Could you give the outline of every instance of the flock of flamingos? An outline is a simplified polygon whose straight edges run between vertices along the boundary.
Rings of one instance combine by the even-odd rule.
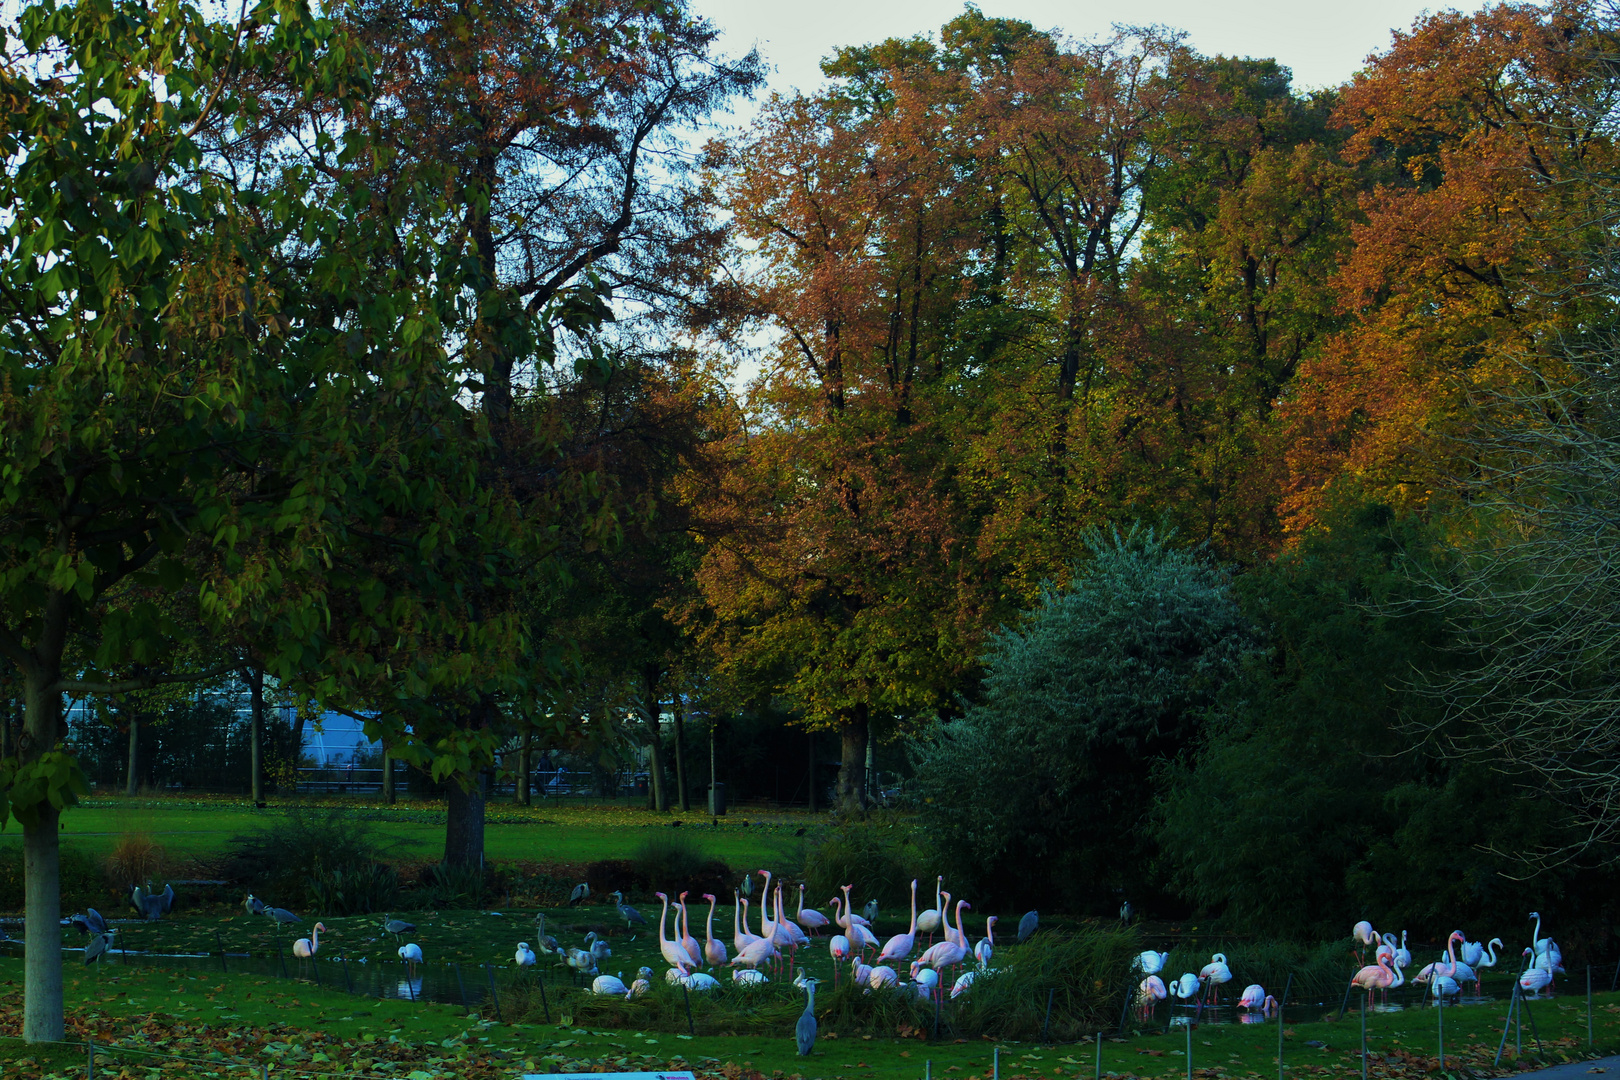
[[[1472,984],[1478,994],[1482,969],[1496,966],[1503,939],[1493,938],[1487,942],[1469,941],[1460,929],[1448,935],[1445,957],[1423,966],[1410,980],[1414,985],[1427,985],[1429,993],[1442,1002],[1459,999],[1464,986]],[[1166,998],[1218,1000],[1219,987],[1234,978],[1224,953],[1216,953],[1197,975],[1189,972],[1167,983],[1161,976],[1170,954],[1149,950],[1138,955],[1133,966],[1145,975],[1138,987],[1138,1003],[1147,1006]],[[1351,980],[1349,988],[1366,990],[1369,1005],[1377,992],[1387,1000],[1388,991],[1405,984],[1405,970],[1413,962],[1403,931],[1398,942],[1393,933],[1379,934],[1367,920],[1356,923],[1351,933],[1360,946],[1376,946],[1373,963],[1362,967]],[[1517,981],[1521,990],[1538,993],[1552,986],[1554,975],[1564,973],[1561,950],[1553,939],[1541,937],[1541,917],[1538,911],[1529,913],[1535,924],[1530,945],[1522,951],[1525,966]],[[1270,1013],[1279,1003],[1260,984],[1249,984],[1236,1003],[1239,1010]]]
[[[850,977],[871,989],[906,988],[929,1000],[942,991],[942,978],[957,975],[949,987],[952,998],[967,992],[980,972],[991,971],[996,915],[988,918],[984,938],[972,943],[963,927],[962,912],[972,906],[966,899],[955,902],[955,926],[950,925],[951,897],[938,879],[934,909],[917,911],[917,881],[911,882],[911,916],[908,930],[881,943],[872,930],[875,902],[864,915],[853,911],[848,884],[831,901],[834,917],[804,906],[804,884],[799,884],[798,911],[788,917],[782,882],[772,883],[771,871],[760,870],[765,882],[759,907],[759,933],[750,929],[749,898],[735,890],[732,936],[733,955],[714,930],[716,895],[702,894],[709,904],[703,942],[693,936],[684,892],[672,903],[664,892],[655,893],[661,903],[658,934],[660,952],[667,963],[666,982],[699,991],[718,990],[721,982],[698,968],[731,968],[731,981],[740,986],[758,986],[796,966],[797,951],[830,927],[836,930],[827,940],[836,983],[842,963],[850,964]],[[620,976],[597,973],[597,964],[612,954],[608,944],[590,934],[583,949],[564,947],[544,931],[544,916],[540,918],[538,947],[542,953],[552,955],[582,975],[594,977],[589,987],[595,994],[634,998],[649,991],[654,971],[644,966],[628,987]],[[646,918],[618,893],[612,895],[627,927],[648,926]],[[513,958],[520,967],[534,966],[538,955],[523,941]],[[1020,922],[1018,941],[1025,941],[1038,926],[1038,914],[1031,911]],[[800,970],[792,982],[809,990],[815,982]],[[914,960],[919,934],[927,934],[928,942]],[[865,961],[869,950],[877,950],[872,963]]]

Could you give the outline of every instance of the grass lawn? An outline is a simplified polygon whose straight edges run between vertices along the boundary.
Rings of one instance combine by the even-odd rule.
[[[293,981],[236,974],[180,974],[156,969],[108,967],[99,977],[70,961],[66,993],[72,1046],[41,1048],[20,1043],[21,963],[0,958],[0,1076],[83,1077],[86,1035],[100,1043],[98,1077],[258,1076],[260,1072],[224,1068],[224,1059],[272,1065],[270,1076],[294,1077],[302,1070],[394,1076],[404,1080],[509,1080],[525,1072],[690,1068],[716,1080],[791,1076],[829,1080],[916,1080],[929,1062],[936,1077],[985,1080],[997,1047],[1006,1080],[1069,1080],[1093,1075],[1096,1047],[1091,1043],[1060,1045],[842,1037],[825,1030],[809,1060],[797,1057],[790,1034],[691,1037],[633,1030],[606,1031],[537,1023],[502,1023],[458,1008],[362,998]],[[1191,1034],[1192,1068],[1199,1078],[1276,1076],[1277,1026],[1269,1025],[1201,1026]],[[1432,1008],[1369,1017],[1370,1075],[1383,1078],[1434,1074],[1438,1015]],[[1286,1072],[1289,1076],[1350,1077],[1359,1075],[1359,1018],[1353,1012],[1337,1024],[1302,1015],[1284,1028]],[[1500,1069],[1490,1069],[1505,1005],[1498,1003],[1446,1009],[1447,1071],[1454,1075],[1508,1075],[1533,1062],[1516,1063],[1511,1040]],[[1188,1075],[1187,1036],[1181,1030],[1102,1043],[1104,1075],[1167,1078]],[[1586,1056],[1584,998],[1574,996],[1538,1003],[1535,1014],[1549,1062]],[[1597,1051],[1620,1048],[1620,995],[1604,993],[1596,998]],[[152,1050],[214,1060],[194,1065],[114,1053],[113,1048]]]
[[[801,841],[795,832],[815,829],[826,817],[803,812],[744,808],[717,820],[700,813],[654,813],[635,805],[590,803],[543,803],[528,807],[489,803],[485,853],[489,859],[571,863],[630,856],[646,836],[679,820],[696,835],[709,854],[739,868],[754,863],[762,865]],[[62,815],[63,843],[100,855],[109,853],[124,833],[145,833],[164,845],[171,856],[182,859],[217,853],[226,849],[232,838],[256,829],[270,815],[289,812],[292,802],[274,802],[266,810],[254,810],[245,799],[215,796],[198,798],[94,798]],[[386,839],[398,843],[397,853],[405,858],[436,860],[444,847],[444,803],[406,801],[391,807],[368,801],[324,800],[311,806],[345,805],[373,821]],[[20,844],[20,830],[0,831],[0,844]]]

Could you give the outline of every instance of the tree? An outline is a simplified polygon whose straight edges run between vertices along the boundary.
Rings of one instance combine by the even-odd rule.
[[[994,637],[986,651],[983,695],[957,721],[939,726],[915,751],[915,795],[925,807],[922,826],[955,875],[1004,903],[1032,902],[1037,897],[1064,910],[1111,909],[1121,891],[1140,899],[1150,888],[1152,775],[1157,766],[1185,750],[1199,732],[1203,715],[1255,644],[1222,572],[1195,551],[1175,548],[1168,538],[1139,526],[1127,533],[1089,538],[1089,556],[1066,589],[1048,588],[1039,607]]]
[[[356,443],[357,400],[368,401],[364,424],[399,433],[391,393],[407,382],[416,405],[431,410],[449,399],[434,329],[452,314],[414,229],[433,220],[432,200],[411,205],[412,227],[382,230],[368,193],[344,185],[321,199],[295,162],[267,192],[246,192],[204,157],[196,135],[214,117],[250,117],[257,101],[243,92],[244,73],[284,75],[315,93],[361,108],[367,79],[349,40],[297,2],[264,2],[234,25],[211,22],[189,6],[100,0],[62,6],[48,0],[23,9],[0,72],[10,120],[1,135],[0,196],[9,208],[0,276],[8,311],[0,327],[0,495],[0,651],[25,688],[23,733],[0,769],[1,808],[23,824],[27,914],[24,1037],[59,1041],[63,1034],[57,820],[83,786],[75,761],[63,747],[62,696],[135,691],[199,673],[169,670],[178,628],[141,590],[194,590],[202,617],[221,626],[266,593],[307,624],[322,621],[317,583],[336,541],[329,507],[352,496],[374,461]],[[338,139],[332,151],[346,161],[362,143]],[[352,346],[368,335],[387,347],[380,356]],[[276,659],[296,663],[296,641]]]

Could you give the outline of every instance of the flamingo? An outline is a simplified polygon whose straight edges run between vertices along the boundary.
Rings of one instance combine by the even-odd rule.
[[[691,962],[689,966],[694,968],[701,967],[703,963],[703,951],[696,939],[690,934],[688,919],[688,911],[686,903],[688,892],[684,891],[679,894],[678,932],[680,943],[691,958]]]
[[[1411,965],[1412,959],[1411,954],[1406,944],[1407,938],[1407,931],[1401,931],[1400,945],[1395,952],[1394,959],[1397,967],[1403,969]]]
[[[879,965],[871,968],[868,981],[872,989],[879,989],[896,986],[898,982],[898,974],[893,968],[886,965]]]
[[[670,904],[667,895],[659,891],[655,895],[662,903],[659,928],[659,946],[662,957],[673,968],[683,969],[682,974],[692,966],[692,959],[680,940],[669,938],[666,934],[666,923]]]
[[[1390,956],[1393,961],[1397,951],[1397,941],[1392,933],[1385,933],[1381,935],[1382,943],[1378,945],[1375,955],[1375,962],[1377,956],[1386,954]]]
[[[757,935],[752,934],[747,928],[747,911],[749,900],[740,897],[734,889],[734,936],[733,941],[736,949],[739,953],[749,944],[759,939]]]
[[[1553,983],[1553,972],[1535,961],[1540,959],[1527,948],[1522,954],[1528,965],[1518,978],[1519,985],[1522,989],[1538,994]]]
[[[712,992],[719,989],[721,984],[711,976],[702,972],[693,972],[686,978],[686,985],[692,990],[700,992]]]
[[[587,934],[585,947],[598,963],[611,957],[612,953],[609,944],[593,931]]]
[[[734,970],[732,977],[733,981],[740,986],[751,987],[765,984],[769,982],[768,978],[763,973],[753,969],[742,968]]]
[[[641,997],[651,990],[651,978],[653,974],[651,967],[644,966],[639,969],[637,978],[630,986],[626,998]]]
[[[603,996],[622,996],[627,999],[631,996],[630,991],[618,976],[607,975],[599,975],[593,981],[590,988],[592,993]]]
[[[731,963],[733,967],[757,968],[762,964],[779,956],[775,946],[769,938],[759,937],[742,949]]]
[[[869,920],[862,916],[854,913],[850,896],[853,885],[843,885],[841,889],[843,896],[843,914],[838,922],[848,930],[852,925],[859,925],[865,927],[871,926]]]
[[[527,942],[519,942],[514,955],[514,961],[520,967],[533,967],[536,963],[536,955],[529,946]]]
[[[853,949],[848,938],[843,935],[834,935],[829,940],[829,951],[833,961],[834,986],[837,984],[838,968],[839,962],[849,958]]]
[[[1203,967],[1200,972],[1200,978],[1209,980],[1213,999],[1218,1002],[1218,986],[1233,979],[1225,954],[1221,953],[1212,954],[1211,963]]]
[[[941,896],[943,879],[942,875],[936,878],[936,898],[933,908],[923,911],[918,915],[917,924],[918,929],[928,934],[928,942],[931,946],[934,932],[938,929],[941,923],[944,909],[941,902]]]
[[[1251,984],[1244,989],[1238,1001],[1238,1007],[1248,1011],[1264,1010],[1268,999],[1262,986],[1258,984]]]
[[[415,965],[423,960],[423,954],[419,945],[414,943],[407,943],[397,950],[399,956],[406,963],[408,978],[415,979]]]
[[[818,910],[804,908],[805,884],[801,882],[798,887],[799,894],[798,911],[795,917],[800,926],[813,935],[820,929],[829,925],[830,920]]]
[[[1461,931],[1455,931],[1448,937],[1446,958],[1448,966],[1442,968],[1439,961],[1426,965],[1413,980],[1414,984],[1428,981],[1434,977],[1442,975],[1450,978],[1460,984],[1466,982],[1477,982],[1478,978],[1472,967],[1455,957],[1455,944],[1464,937]]]
[[[1368,990],[1368,1004],[1370,1005],[1373,991],[1379,989],[1387,990],[1401,983],[1400,973],[1393,967],[1393,956],[1380,954],[1375,965],[1368,965],[1360,969],[1352,979],[1350,985]]]
[[[855,984],[859,985],[868,982],[872,971],[872,967],[864,963],[858,953],[851,959],[852,969],[852,977]]]
[[[703,898],[708,900],[710,905],[706,926],[706,938],[703,950],[706,959],[711,967],[725,966],[727,959],[727,952],[723,940],[715,940],[713,933],[713,924],[715,912],[716,898],[715,894],[703,894]]]
[[[1184,1000],[1192,998],[1196,994],[1199,984],[1199,978],[1189,971],[1170,984],[1167,991],[1170,995]]]
[[[1374,945],[1378,940],[1378,936],[1370,922],[1365,920],[1361,920],[1355,924],[1351,931],[1353,936],[1361,945]]]
[[[961,975],[952,986],[949,996],[954,999],[967,992],[975,981],[977,972],[970,970]]]
[[[295,941],[292,947],[295,957],[302,959],[313,959],[319,947],[319,933],[326,929],[323,923],[317,922],[313,929],[311,938],[301,938]]]
[[[1533,966],[1545,968],[1550,973],[1564,973],[1561,959],[1561,950],[1552,938],[1540,938],[1541,922],[1540,912],[1531,912],[1530,917],[1535,920],[1536,925],[1532,935],[1532,947],[1534,951]]]
[[[1133,967],[1147,975],[1154,975],[1160,973],[1168,959],[1168,952],[1157,952],[1148,950],[1139,954],[1133,962]]]
[[[942,938],[941,941],[929,947],[912,965],[913,974],[922,967],[930,967],[937,971],[960,964],[968,954],[968,949],[962,944],[952,938]],[[957,919],[960,926],[962,908],[972,906],[965,901],[959,901],[957,905]]]
[[[944,904],[941,929],[944,938],[950,940],[967,947],[969,943],[961,937],[957,928],[952,927],[950,920],[951,904],[951,894],[947,891],[942,893]]]
[[[1147,1005],[1167,998],[1168,991],[1162,979],[1157,974],[1152,974],[1140,981],[1138,992],[1138,1000],[1140,1004]]]
[[[999,916],[991,915],[986,922],[986,935],[978,944],[974,946],[973,953],[981,968],[988,967],[993,954],[994,949],[993,930]]]
[[[778,932],[778,945],[787,944],[790,949],[796,949],[799,945],[808,945],[809,937],[801,927],[785,915],[784,894],[784,886],[779,882],[776,887],[775,899],[776,924]]]
[[[1432,980],[1430,989],[1436,999],[1454,998],[1460,994],[1460,985],[1448,975],[1437,975]]]
[[[883,947],[877,958],[881,961],[886,960],[903,961],[908,957],[914,947],[918,923],[916,900],[917,880],[913,879],[911,886],[911,919],[907,933],[894,935]]]

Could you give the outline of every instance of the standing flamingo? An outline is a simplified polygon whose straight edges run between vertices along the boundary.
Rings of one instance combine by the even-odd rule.
[[[1184,974],[1169,985],[1168,990],[1170,995],[1184,1000],[1191,999],[1197,991],[1199,984],[1198,976],[1189,972]]]
[[[1138,1002],[1142,1005],[1149,1005],[1160,1000],[1164,1000],[1168,995],[1167,987],[1157,974],[1148,976],[1140,982],[1138,990]]]
[[[664,960],[674,969],[679,969],[682,976],[686,975],[692,966],[692,958],[679,938],[673,939],[666,936],[666,924],[670,905],[668,897],[664,892],[656,892],[655,895],[662,903],[659,928],[659,947]]]
[[[969,947],[969,943],[961,938],[957,929],[952,926],[950,921],[951,905],[951,894],[947,891],[942,892],[944,905],[941,926],[941,930],[945,939],[950,940],[964,947]]]
[[[736,950],[740,952],[753,941],[758,940],[758,936],[750,932],[747,928],[747,910],[749,903],[748,898],[741,898],[734,889],[734,936],[733,940]]]
[[[1365,966],[1358,971],[1351,981],[1351,986],[1363,988],[1369,993],[1367,1003],[1370,1008],[1374,990],[1381,989],[1386,990],[1399,985],[1401,981],[1399,972],[1393,967],[1393,956],[1383,955],[1378,957],[1378,964]]]
[[[295,941],[292,947],[293,954],[301,961],[306,960],[313,960],[319,947],[319,933],[326,929],[323,923],[317,922],[313,928],[311,938],[301,938]]]
[[[866,927],[870,926],[869,920],[862,916],[854,913],[850,896],[853,885],[845,885],[840,888],[843,895],[843,913],[838,922],[847,929],[854,925]]]
[[[943,879],[942,875],[936,878],[936,895],[934,907],[919,914],[917,922],[918,929],[928,934],[928,944],[931,945],[934,932],[938,929],[942,921],[944,909],[941,900],[941,895]]]
[[[820,929],[829,925],[829,919],[818,910],[804,908],[804,902],[805,884],[801,882],[798,887],[799,894],[798,905],[799,909],[795,917],[800,926],[813,935]]]
[[[1522,989],[1538,994],[1553,983],[1553,972],[1536,962],[1538,958],[1534,956],[1531,949],[1525,949],[1522,954],[1528,966],[1521,974],[1518,981]]]
[[[688,892],[684,891],[679,894],[677,933],[680,943],[691,958],[689,966],[694,968],[701,967],[703,963],[703,950],[689,929],[686,899]]]
[[[1265,1009],[1268,998],[1262,986],[1258,984],[1250,984],[1244,989],[1238,1001],[1238,1008],[1250,1011],[1261,1011]]]
[[[981,968],[988,967],[994,951],[994,943],[993,936],[994,926],[998,920],[998,916],[992,915],[986,921],[986,936],[974,946],[974,955]]]
[[[839,920],[840,924],[846,927],[847,935],[858,952],[863,952],[867,948],[876,948],[880,944],[864,923],[860,916],[848,915],[847,905],[842,909],[848,920]],[[839,902],[836,896],[833,900],[835,911],[840,910],[837,906]],[[846,893],[850,886],[845,886]]]
[[[1141,952],[1133,962],[1133,968],[1149,975],[1156,974],[1162,971],[1168,959],[1168,952],[1159,952],[1148,950]]]
[[[914,948],[918,922],[916,899],[917,880],[913,879],[911,886],[911,918],[908,931],[902,934],[893,935],[883,947],[878,957],[879,961],[889,960],[902,961],[906,959]]]
[[[1218,1002],[1218,986],[1232,980],[1232,974],[1228,965],[1226,956],[1222,953],[1217,953],[1212,955],[1211,963],[1204,966],[1200,972],[1200,979],[1209,981],[1213,1001]]]
[[[710,906],[707,918],[706,929],[706,937],[703,950],[705,958],[711,967],[725,966],[728,958],[724,941],[715,939],[713,932],[713,925],[715,913],[716,899],[715,894],[703,894],[703,898],[709,901]]]
[[[1541,916],[1539,912],[1531,912],[1530,917],[1535,920],[1536,925],[1532,935],[1532,947],[1534,951],[1533,966],[1545,968],[1549,973],[1564,973],[1561,958],[1561,950],[1552,938],[1540,938],[1541,924]]]

